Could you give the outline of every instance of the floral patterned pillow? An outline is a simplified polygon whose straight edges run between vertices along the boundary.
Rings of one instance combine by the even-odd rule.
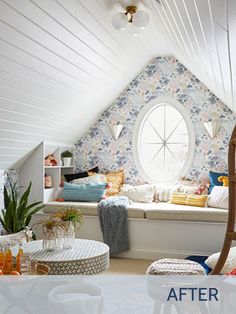
[[[183,188],[181,190],[180,188],[176,191],[189,194],[201,195],[205,195],[209,193],[208,192],[210,185],[210,180],[207,178],[206,178],[199,180],[191,180],[187,178],[184,177],[179,179],[179,186]]]
[[[124,182],[124,171],[122,170],[118,171],[110,172],[106,174],[105,175],[106,179],[108,184],[110,184],[109,186],[111,187],[107,188],[106,196],[111,196],[118,195]]]
[[[210,184],[210,183],[209,179],[202,179],[199,184],[196,190],[195,190],[194,194],[199,195],[207,195],[209,190]]]

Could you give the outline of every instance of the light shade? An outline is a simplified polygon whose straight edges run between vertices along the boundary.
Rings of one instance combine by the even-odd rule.
[[[134,25],[132,24],[134,23],[129,23],[129,24],[126,29],[129,34],[136,37],[137,36],[140,34],[140,28],[138,28]]]
[[[126,15],[123,13],[117,13],[117,15],[116,13],[112,19],[112,24],[115,29],[120,30],[125,30],[125,28],[126,28],[128,24],[128,20]]]
[[[137,27],[143,29],[149,24],[149,18],[148,14],[144,11],[140,10],[142,11],[137,11],[134,15],[132,21],[133,24]]]
[[[212,121],[206,122],[205,121],[204,125],[208,133],[213,140],[216,136],[219,130],[219,121],[214,119]]]
[[[117,125],[114,125],[110,127],[113,138],[116,140],[118,139],[124,126],[125,125],[119,124],[115,124]]]

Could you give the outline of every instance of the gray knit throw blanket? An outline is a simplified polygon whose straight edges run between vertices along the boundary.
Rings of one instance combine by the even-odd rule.
[[[113,196],[115,197],[110,197],[106,199],[99,202],[98,207],[98,211],[101,229],[102,231],[104,243],[106,243],[110,248],[110,256],[114,255],[118,253],[129,249],[128,224],[128,216],[127,209],[130,202],[128,198],[124,196]]]

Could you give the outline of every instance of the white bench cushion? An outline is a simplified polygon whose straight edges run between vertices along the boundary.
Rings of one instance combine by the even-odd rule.
[[[54,213],[60,210],[65,209],[65,207],[75,207],[79,209],[83,215],[90,216],[98,216],[97,207],[98,203],[94,202],[48,202],[44,208],[43,211],[46,213]],[[145,210],[141,208],[130,206],[128,209],[128,218],[133,218],[144,219],[145,217]]]
[[[227,217],[228,211],[224,209],[213,208],[207,207],[198,207],[182,205],[173,204],[166,202],[153,203],[133,203],[129,206],[128,211],[128,218],[146,219],[155,220],[164,220],[187,221],[216,222],[227,222]],[[81,210],[81,214],[89,216],[98,216],[97,207],[98,203],[90,202],[48,202],[44,208],[44,213],[53,213],[60,210],[64,209],[66,207],[75,207]]]
[[[149,208],[146,211],[146,218],[154,220],[173,220],[190,221],[213,222],[226,222],[227,220],[228,211],[224,209],[213,208],[209,207],[199,207],[173,204],[164,202],[160,202],[158,203],[150,204]]]

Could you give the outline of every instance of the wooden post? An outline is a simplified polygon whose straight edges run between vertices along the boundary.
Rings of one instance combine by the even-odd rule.
[[[233,240],[236,240],[236,233],[234,229],[235,224],[236,206],[236,184],[235,161],[236,139],[236,127],[235,125],[231,138],[229,145],[228,163],[229,183],[229,203],[228,216],[227,227],[226,231],[225,238],[221,252],[217,262],[210,275],[216,275],[220,273],[225,263],[228,256],[231,245]]]

